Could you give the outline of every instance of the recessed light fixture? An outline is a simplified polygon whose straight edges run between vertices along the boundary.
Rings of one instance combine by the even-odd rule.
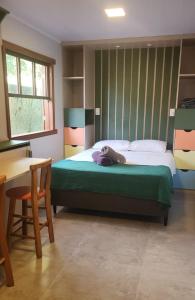
[[[113,8],[109,9],[105,9],[105,12],[108,17],[120,17],[125,16],[125,12],[123,8]]]

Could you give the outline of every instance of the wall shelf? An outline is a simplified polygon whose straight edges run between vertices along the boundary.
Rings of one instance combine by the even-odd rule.
[[[182,80],[182,78],[185,79],[185,78],[188,79],[193,78],[191,79],[195,78],[195,74],[179,74],[179,76]]]
[[[82,80],[85,78],[82,76],[71,76],[69,77],[67,76],[62,77],[66,80]]]

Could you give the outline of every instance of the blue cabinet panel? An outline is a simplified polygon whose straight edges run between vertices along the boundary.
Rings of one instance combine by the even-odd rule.
[[[195,189],[195,171],[187,170],[188,171],[177,170],[176,174],[173,176],[173,180],[174,188],[187,189]]]

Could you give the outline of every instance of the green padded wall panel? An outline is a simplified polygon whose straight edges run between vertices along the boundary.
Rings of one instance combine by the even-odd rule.
[[[101,108],[101,115],[95,117],[96,133],[96,140],[103,139],[138,139],[149,138],[166,140],[172,145],[173,138],[174,118],[169,118],[169,109],[176,107],[177,84],[180,47],[163,47],[155,48],[103,50],[97,50],[95,56],[95,106]]]

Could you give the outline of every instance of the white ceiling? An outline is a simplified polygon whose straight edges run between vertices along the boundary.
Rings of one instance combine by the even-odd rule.
[[[47,34],[52,36],[60,41],[74,41],[131,37],[154,36],[162,35],[195,33],[195,0],[106,0],[35,0],[31,1],[23,0],[0,0],[0,6],[9,10],[11,14],[28,24]],[[110,7],[124,7],[126,14],[125,18],[108,19],[103,10]]]

